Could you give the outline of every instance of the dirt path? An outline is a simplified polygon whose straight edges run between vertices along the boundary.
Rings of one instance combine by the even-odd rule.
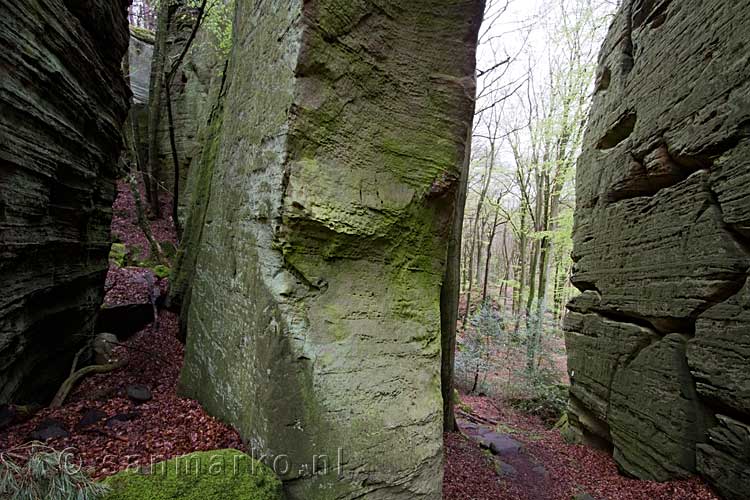
[[[462,433],[446,435],[446,467],[444,485],[444,500],[719,500],[710,488],[697,478],[666,483],[639,481],[621,476],[613,459],[609,454],[580,445],[567,444],[557,430],[547,428],[538,418],[524,414],[484,397],[463,396],[462,410],[457,412]]]

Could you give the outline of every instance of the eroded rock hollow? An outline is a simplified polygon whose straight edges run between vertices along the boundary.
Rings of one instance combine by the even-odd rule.
[[[43,401],[52,395],[69,370],[74,355],[92,333],[95,317],[103,298],[110,243],[110,225],[116,163],[121,147],[121,127],[127,111],[129,94],[120,65],[128,47],[127,0],[2,0],[0,22],[0,203],[0,402]]]
[[[574,236],[574,283],[584,293],[570,303],[566,331],[571,379],[571,414],[574,425],[589,439],[611,444],[617,462],[624,471],[639,478],[660,480],[700,473],[709,479],[727,499],[750,499],[750,457],[747,445],[750,434],[750,290],[747,280],[750,263],[750,84],[750,1],[656,1],[628,0],[617,14],[602,52],[591,117],[577,174],[577,206]]]
[[[181,384],[183,392],[200,400],[214,414],[235,425],[256,452],[283,458],[275,464],[291,498],[440,498],[442,470],[442,402],[440,386],[440,293],[455,197],[473,115],[475,44],[482,11],[480,0],[357,2],[330,0],[238,1],[233,46],[220,103],[211,114],[210,138],[195,174],[196,190],[185,230],[180,273],[188,284],[187,349]]]

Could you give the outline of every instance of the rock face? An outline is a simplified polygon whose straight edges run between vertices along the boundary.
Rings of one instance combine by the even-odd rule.
[[[254,450],[271,457],[291,499],[383,498],[440,498],[442,472],[442,404],[440,386],[440,290],[457,181],[464,158],[473,109],[475,43],[483,6],[479,0],[372,2],[277,0],[269,2],[238,0],[233,46],[222,102],[211,121],[214,139],[205,147],[199,182],[205,194],[193,205],[186,230],[186,255],[197,249],[189,301],[186,359],[181,378],[182,392],[200,400],[210,412],[235,425]]]
[[[0,84],[0,299],[0,401],[42,400],[54,393],[87,335],[92,334],[96,313],[102,301],[109,248],[109,230],[114,189],[114,169],[121,145],[120,130],[126,113],[129,94],[120,68],[128,43],[125,0],[72,0],[3,0],[0,21],[0,67],[4,68]]]
[[[133,96],[132,104],[124,125],[123,136],[125,140],[130,161],[144,169],[148,160],[148,118],[149,88],[154,47],[154,34],[146,29],[130,26],[130,40],[126,64],[127,79]]]
[[[151,75],[151,70],[155,40],[152,32],[142,28],[130,26],[130,40],[128,54],[128,64],[129,68],[128,77],[133,98],[133,105],[147,105],[149,101],[149,86]]]
[[[628,0],[617,15],[602,51],[592,113],[577,174],[578,203],[574,239],[574,284],[585,293],[572,301],[566,327],[571,379],[571,417],[585,436],[613,445],[616,460],[624,471],[640,478],[662,480],[698,473],[705,475],[727,498],[750,498],[750,469],[747,443],[750,432],[750,293],[747,283],[750,260],[750,53],[745,49],[750,41],[750,2]]]
[[[180,169],[179,184],[179,212],[183,222],[185,207],[190,204],[191,188],[188,178],[191,167],[200,160],[202,149],[206,141],[205,137],[207,121],[221,80],[226,57],[214,33],[203,23],[173,80],[170,90],[174,120],[175,142]],[[168,63],[177,59],[192,31],[196,16],[195,10],[185,7],[184,0],[176,1],[168,23],[162,24],[156,34],[156,53],[152,62],[152,71],[164,73],[170,70],[165,65],[164,54]],[[151,83],[157,82],[159,87],[149,89],[160,94],[150,100],[150,124],[155,127],[155,136],[152,143],[156,149],[154,157],[156,163],[153,170],[162,188],[172,193],[174,188],[174,169],[169,136],[169,125],[165,91],[162,82],[152,78]],[[220,14],[213,12],[214,17]]]

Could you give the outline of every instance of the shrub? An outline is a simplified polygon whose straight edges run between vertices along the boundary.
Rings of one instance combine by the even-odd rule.
[[[32,442],[0,453],[0,498],[11,500],[95,500],[103,497],[110,490],[106,485],[95,482],[71,460],[72,456],[68,451],[58,451],[38,442]]]
[[[566,410],[568,399],[568,386],[559,383],[559,375],[552,370],[543,368],[539,368],[532,373],[525,373],[525,383],[523,388],[524,396],[511,399],[511,404],[526,413],[538,416],[548,424],[552,425],[559,420]]]
[[[488,373],[491,371],[498,359],[498,354],[504,335],[504,325],[499,312],[495,310],[488,304],[484,304],[472,318],[469,327],[458,344],[455,362],[455,368],[458,384],[470,392],[474,392],[479,388],[486,386]]]

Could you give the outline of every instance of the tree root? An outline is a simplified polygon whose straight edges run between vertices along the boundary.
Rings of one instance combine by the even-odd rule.
[[[77,382],[89,374],[103,373],[107,373],[123,367],[127,364],[127,360],[122,360],[115,363],[100,365],[91,365],[72,372],[70,376],[64,381],[50,404],[50,408],[60,408]],[[74,362],[73,368],[76,367]],[[77,356],[75,361],[77,363]]]

